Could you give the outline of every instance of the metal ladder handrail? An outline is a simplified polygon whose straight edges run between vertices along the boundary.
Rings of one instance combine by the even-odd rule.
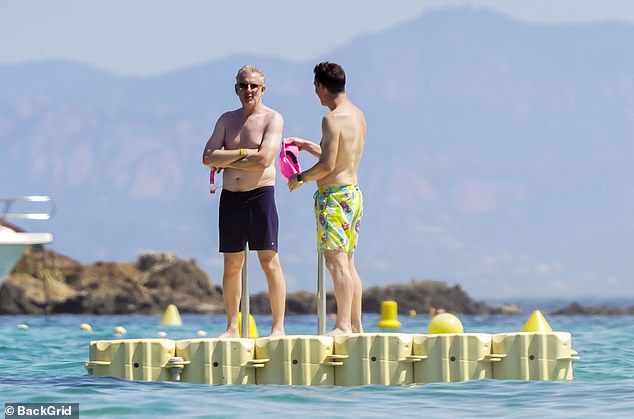
[[[248,244],[244,251],[243,265],[241,275],[241,284],[242,288],[241,297],[241,310],[242,314],[241,323],[241,338],[250,338],[249,328],[250,324],[250,301],[248,287]],[[317,300],[318,334],[323,336],[326,332],[326,294],[323,275],[324,267],[324,257],[323,252],[318,251],[317,284]]]
[[[244,250],[244,256],[241,277],[241,284],[242,288],[241,297],[241,310],[242,314],[241,325],[242,329],[241,338],[250,338],[250,332],[249,328],[250,322],[250,299],[248,285],[248,254],[249,250],[248,243]]]
[[[317,306],[318,328],[317,333],[323,336],[326,332],[326,294],[323,275],[324,267],[324,257],[323,252],[318,252],[317,267]],[[248,245],[244,251],[244,257],[241,278],[242,293],[241,294],[241,310],[242,314],[241,325],[242,329],[241,338],[250,338],[249,328],[250,322],[250,303],[249,299],[247,266],[248,264]]]
[[[324,269],[324,256],[322,251],[318,251],[317,265],[317,305],[318,327],[318,334],[323,336],[326,332],[326,293],[324,283],[323,273]]]
[[[55,205],[50,196],[32,195],[30,196],[23,196],[7,198],[0,198],[0,204],[2,204],[2,209],[0,212],[0,220],[11,219],[40,220],[48,220],[55,213]],[[49,205],[48,212],[28,212],[24,211],[18,212],[10,212],[13,205],[22,202],[45,203]]]

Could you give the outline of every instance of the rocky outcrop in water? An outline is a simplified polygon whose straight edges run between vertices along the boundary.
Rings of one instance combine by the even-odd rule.
[[[84,314],[161,314],[169,304],[175,304],[182,313],[224,313],[221,288],[212,284],[209,276],[196,265],[195,260],[184,261],[169,253],[149,253],[141,255],[135,263],[98,262],[88,265],[83,265],[67,257],[49,250],[37,253],[28,249],[24,256],[0,290],[0,314],[46,314],[61,313]],[[427,313],[432,309],[440,309],[459,314],[520,314],[516,306],[489,307],[483,302],[473,301],[458,285],[450,286],[443,282],[433,281],[413,281],[409,283],[364,289],[363,306],[364,312],[379,313],[382,300],[395,300],[402,315],[413,310],[420,314]],[[312,314],[317,313],[317,300],[314,292],[303,291],[287,295],[287,315]],[[251,296],[250,308],[253,314],[270,314],[268,294],[263,292]],[[327,313],[336,313],[335,296],[330,292],[327,296]]]
[[[574,302],[563,308],[555,311],[551,314],[558,315],[634,315],[634,306],[626,307],[615,307],[603,305],[599,306],[584,306],[576,302]]]
[[[437,281],[413,280],[406,284],[396,284],[383,287],[374,287],[364,290],[362,307],[364,312],[371,313],[379,313],[382,301],[392,300],[397,302],[399,314],[409,314],[411,310],[419,314],[440,310],[458,314],[476,315],[501,314],[521,314],[521,310],[515,304],[507,304],[497,307],[490,307],[485,303],[472,300],[458,285],[448,286],[445,282]],[[314,293],[302,292],[287,295],[287,314],[312,314],[317,312],[317,301]],[[270,312],[267,293],[254,295],[251,300],[251,310],[255,313],[269,314]],[[336,313],[336,305],[334,294],[327,292],[326,299],[327,313]]]
[[[223,310],[221,289],[212,285],[207,274],[199,268],[194,261],[184,261],[171,254],[145,254],[140,256],[136,263],[120,263],[100,262],[89,265],[82,265],[62,255],[48,250],[39,254],[28,251],[0,289],[0,314],[40,314],[55,313],[92,314],[160,314],[169,304],[176,303],[182,313],[196,313],[219,312]]]

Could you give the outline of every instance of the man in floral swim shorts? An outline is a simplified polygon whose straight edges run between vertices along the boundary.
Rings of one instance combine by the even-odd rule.
[[[345,73],[341,65],[325,62],[314,67],[314,81],[315,91],[322,104],[331,110],[322,118],[322,137],[320,145],[300,138],[290,138],[301,150],[306,150],[320,160],[309,169],[289,178],[288,185],[291,192],[306,182],[316,180],[318,189],[314,196],[317,225],[318,250],[323,252],[326,264],[333,281],[337,306],[337,317],[334,329],[327,334],[333,335],[363,332],[361,320],[362,284],[354,262],[354,251],[357,246],[359,228],[363,211],[363,196],[357,184],[357,174],[363,151],[366,134],[366,123],[363,113],[350,101],[345,92]]]
[[[363,197],[360,189],[355,185],[320,186],[314,196],[315,202],[314,209],[317,225],[318,251],[335,250],[342,252],[351,252],[356,249],[363,210]]]

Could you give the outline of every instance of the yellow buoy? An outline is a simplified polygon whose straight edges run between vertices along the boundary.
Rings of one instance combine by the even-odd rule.
[[[249,338],[258,338],[259,336],[258,330],[256,324],[254,317],[250,314],[249,315]],[[241,336],[242,336],[242,314],[240,311],[238,314],[238,331]]]
[[[162,318],[161,324],[171,326],[182,326],[182,321],[178,309],[174,304],[170,304],[166,309]]]
[[[464,329],[462,324],[459,318],[453,314],[447,313],[442,313],[433,317],[430,321],[428,328],[428,334],[445,334],[464,333]]]
[[[124,327],[120,326],[117,326],[114,328],[115,334],[119,335],[123,335],[127,333],[127,331]]]
[[[80,330],[87,332],[92,332],[92,328],[90,324],[84,323],[83,322],[80,326]]]
[[[26,324],[22,323],[21,324],[17,324],[16,327],[19,329],[23,329],[25,330],[29,328],[30,327]]]
[[[416,310],[412,309],[410,309],[409,314],[410,317],[416,317],[417,315],[417,314]]]
[[[381,320],[377,323],[377,327],[384,328],[393,329],[397,329],[401,327],[401,322],[397,319],[398,313],[397,302],[392,300],[387,301],[382,301],[380,308]]]
[[[535,310],[531,315],[523,326],[521,330],[523,332],[553,332],[551,327],[543,315],[540,310]]]

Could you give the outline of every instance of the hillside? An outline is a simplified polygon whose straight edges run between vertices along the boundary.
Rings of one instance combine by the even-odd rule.
[[[200,163],[201,150],[219,113],[239,105],[233,91],[235,71],[245,63],[256,63],[267,72],[266,104],[284,113],[285,134],[317,139],[323,110],[313,93],[312,66],[323,59],[341,62],[348,72],[348,94],[366,113],[369,134],[359,180],[367,203],[357,263],[367,288],[422,278],[458,283],[475,298],[531,296],[634,296],[630,258],[634,221],[634,47],[634,26],[618,23],[546,26],[518,22],[488,11],[457,8],[426,13],[386,32],[365,35],[309,62],[288,62],[275,57],[235,56],[160,76],[144,78],[119,77],[71,62],[49,61],[0,66],[0,173],[3,195],[45,194],[54,197],[59,211],[48,225],[24,224],[26,230],[50,229],[56,238],[52,248],[86,263],[133,260],[146,250],[173,252],[197,262],[212,278],[221,276],[222,260],[217,251],[217,199],[208,194],[207,171]],[[290,291],[314,291],[316,274],[311,185],[290,195],[279,177],[276,191],[281,220],[280,255]],[[264,291],[265,281],[251,256],[252,291]],[[302,164],[307,168],[313,160],[302,155]]]

